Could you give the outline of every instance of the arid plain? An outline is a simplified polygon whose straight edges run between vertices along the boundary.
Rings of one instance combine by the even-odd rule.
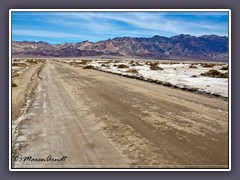
[[[198,62],[182,62],[164,61],[159,62],[147,60],[106,60],[98,59],[94,60],[70,59],[41,59],[13,59],[12,66],[12,148],[13,158],[12,162],[14,168],[228,168],[228,63]],[[43,159],[49,156],[56,159],[66,156],[65,161],[47,161]],[[175,84],[176,75],[181,75],[182,80],[180,84]],[[158,76],[162,78],[149,78]]]

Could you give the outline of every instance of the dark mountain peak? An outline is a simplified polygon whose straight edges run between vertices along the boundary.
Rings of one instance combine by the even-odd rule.
[[[111,40],[118,41],[122,41],[126,40],[135,39],[133,38],[124,36],[122,37],[116,37]]]
[[[37,44],[50,45],[50,43],[42,41],[28,41],[24,40],[26,41],[11,41],[14,43],[27,44]]]
[[[93,42],[87,40],[80,42],[76,43],[76,45],[87,44],[95,44]]]
[[[86,41],[82,41],[82,43],[94,43],[88,40],[84,40]]]
[[[43,44],[47,45],[50,44],[50,43],[42,41],[35,42],[38,44]]]
[[[192,38],[196,38],[196,36],[194,36],[187,34],[179,34],[181,35],[176,35],[171,37],[171,39],[185,39]]]
[[[165,40],[170,38],[168,38],[163,36],[155,35],[151,38],[154,39],[164,39]]]
[[[210,39],[224,39],[228,40],[228,37],[226,36],[220,36],[213,34],[211,35],[204,35],[199,37],[199,38]]]

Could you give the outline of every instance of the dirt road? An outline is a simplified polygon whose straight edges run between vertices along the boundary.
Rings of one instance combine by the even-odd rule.
[[[116,168],[139,167],[169,168],[228,168],[228,102],[223,100],[183,91],[128,78],[88,69],[84,69],[66,64],[48,60],[40,75],[42,79],[36,87],[32,103],[26,112],[20,118],[21,123],[17,126],[18,134],[13,141],[13,147],[17,157],[13,162],[14,167],[71,168],[111,167]]]

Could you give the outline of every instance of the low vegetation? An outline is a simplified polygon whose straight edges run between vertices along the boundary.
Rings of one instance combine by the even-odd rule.
[[[188,67],[190,68],[194,68],[197,69],[197,66],[196,66],[192,64]]]
[[[25,63],[17,62],[13,62],[15,63],[12,63],[12,66],[22,67],[26,67],[28,65]]]
[[[138,66],[142,66],[144,65],[138,62],[136,62],[135,65]]]
[[[17,84],[16,83],[12,81],[12,87],[17,87]]]
[[[73,65],[77,65],[77,63],[75,62],[71,62],[68,64]]]
[[[111,63],[110,59],[109,61],[103,62],[100,63],[102,64],[107,64]]]
[[[217,64],[207,63],[202,63],[201,66],[205,68],[211,68],[215,66]]]
[[[128,68],[130,67],[124,64],[120,64],[116,67],[121,68]]]
[[[86,65],[90,62],[92,61],[90,60],[80,60],[82,61],[78,62],[78,64]]]
[[[223,67],[219,70],[228,70],[228,65]]]
[[[94,66],[90,65],[86,65],[88,66],[84,66],[83,69],[95,69]]]
[[[108,64],[102,64],[101,67],[110,67],[110,65]]]
[[[37,60],[32,59],[28,59],[27,62],[31,64],[37,64],[38,63]]]
[[[217,70],[212,69],[204,73],[199,74],[202,76],[205,76],[217,78],[228,78],[228,73],[221,73],[221,72]]]
[[[160,64],[157,62],[155,63],[150,63],[149,66],[150,64],[150,69],[153,70],[162,70],[164,69],[158,66]]]
[[[18,77],[20,75],[17,73],[12,73],[12,78]]]
[[[19,62],[23,60],[24,59],[15,59],[13,61],[15,62]]]
[[[122,61],[118,60],[114,60],[113,63],[120,63]]]
[[[138,70],[134,68],[128,70],[125,72],[134,73],[132,74],[137,74],[138,72]]]
[[[108,60],[107,63],[113,63],[113,60]]]
[[[171,64],[169,65],[180,64],[176,62],[168,62],[170,63],[166,62],[163,64]]]

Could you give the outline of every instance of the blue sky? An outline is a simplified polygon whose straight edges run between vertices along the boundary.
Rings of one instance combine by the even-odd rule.
[[[127,36],[134,37],[150,37],[157,35],[169,37],[181,34],[188,34],[196,36],[215,34],[222,36],[228,36],[228,12],[12,12],[12,39],[15,41],[43,41],[55,44],[67,42],[74,43],[86,40],[94,42],[105,40],[110,38]]]

